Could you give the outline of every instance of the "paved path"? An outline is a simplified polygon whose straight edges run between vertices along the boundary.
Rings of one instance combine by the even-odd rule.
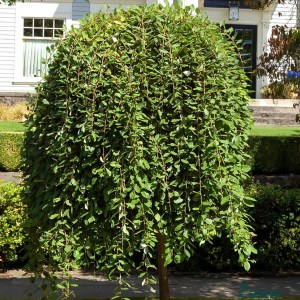
[[[208,297],[241,299],[247,295],[254,299],[263,299],[268,295],[274,298],[277,296],[294,296],[293,299],[300,299],[300,275],[296,276],[245,276],[223,273],[218,274],[208,274],[200,277],[191,275],[181,276],[171,275],[169,281],[171,296],[184,298],[194,296]],[[94,276],[90,274],[77,273],[73,273],[74,281],[78,286],[76,289],[76,295],[77,299],[102,299],[112,297],[117,286],[116,282],[110,282],[102,276]],[[11,271],[8,273],[0,274],[0,300],[7,300],[32,299],[38,299],[39,293],[34,294],[32,298],[28,297],[28,292],[35,290],[38,285],[30,283],[29,276],[23,276],[22,271]],[[124,296],[132,297],[151,296],[157,296],[157,292],[152,294],[147,288],[139,286],[140,281],[136,276],[132,276],[128,281],[132,284],[132,288],[125,292]],[[157,290],[157,285],[153,287]]]
[[[19,183],[20,179],[20,173],[18,172],[0,172],[0,181],[8,182]]]

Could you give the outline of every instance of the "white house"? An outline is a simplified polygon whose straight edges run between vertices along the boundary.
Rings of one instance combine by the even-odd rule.
[[[13,99],[24,96],[25,94],[34,92],[34,86],[41,78],[42,67],[41,58],[46,57],[46,48],[56,39],[61,38],[63,25],[69,28],[73,24],[77,24],[79,19],[89,12],[96,12],[106,4],[113,8],[120,4],[124,7],[131,5],[144,5],[151,4],[154,0],[107,0],[86,0],[33,0],[25,2],[18,2],[13,7],[5,4],[0,4],[0,99]],[[289,5],[275,5],[264,10],[254,10],[240,6],[238,20],[229,20],[228,0],[184,0],[182,5],[193,5],[200,8],[214,22],[224,21],[228,26],[232,26],[240,38],[244,40],[244,51],[245,57],[251,57],[251,62],[247,67],[250,71],[255,67],[257,58],[262,54],[271,29],[274,24],[285,24],[289,26],[295,26],[297,22],[297,10],[293,0]],[[260,97],[259,90],[264,83],[262,79],[253,78],[253,87],[256,91],[256,97]]]

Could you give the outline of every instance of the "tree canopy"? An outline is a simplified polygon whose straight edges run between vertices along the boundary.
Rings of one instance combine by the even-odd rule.
[[[164,241],[164,265],[190,258],[194,242],[202,244],[225,230],[239,255],[241,264],[248,270],[250,253],[255,252],[251,240],[253,235],[247,223],[246,205],[252,205],[252,199],[245,196],[241,183],[247,176],[245,148],[252,121],[248,105],[247,77],[239,66],[239,58],[230,32],[202,17],[200,10],[189,7],[151,5],[114,11],[110,13],[100,12],[83,20],[79,29],[73,28],[62,41],[58,42],[48,67],[48,73],[38,86],[32,114],[27,121],[23,172],[26,189],[25,199],[28,207],[29,249],[31,265],[37,273],[50,266],[50,270],[61,270],[93,264],[96,269],[105,270],[111,274],[128,272],[138,267],[147,284],[149,280],[148,270],[155,267],[156,246],[161,235]]]

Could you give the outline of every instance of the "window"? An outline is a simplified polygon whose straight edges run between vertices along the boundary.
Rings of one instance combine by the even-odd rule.
[[[47,47],[48,47],[55,43],[55,40],[62,38],[64,34],[63,28],[64,24],[64,20],[62,19],[29,18],[24,18],[23,30],[23,34],[24,46],[23,51],[24,55],[23,60],[23,76],[28,77],[40,77],[45,71],[45,65],[42,64],[42,60],[47,58]]]
[[[208,7],[221,8],[228,8],[229,4],[229,1],[219,0],[204,0],[204,7]],[[240,8],[250,8],[246,6],[245,6],[243,2],[245,1],[235,1],[238,2],[240,4]],[[234,2],[233,0],[232,2]]]

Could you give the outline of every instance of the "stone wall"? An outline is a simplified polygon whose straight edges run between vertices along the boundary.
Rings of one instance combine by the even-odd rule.
[[[30,97],[30,94],[26,93],[8,92],[3,92],[1,93],[0,94],[0,104],[13,105],[20,102],[24,102],[29,95]]]

